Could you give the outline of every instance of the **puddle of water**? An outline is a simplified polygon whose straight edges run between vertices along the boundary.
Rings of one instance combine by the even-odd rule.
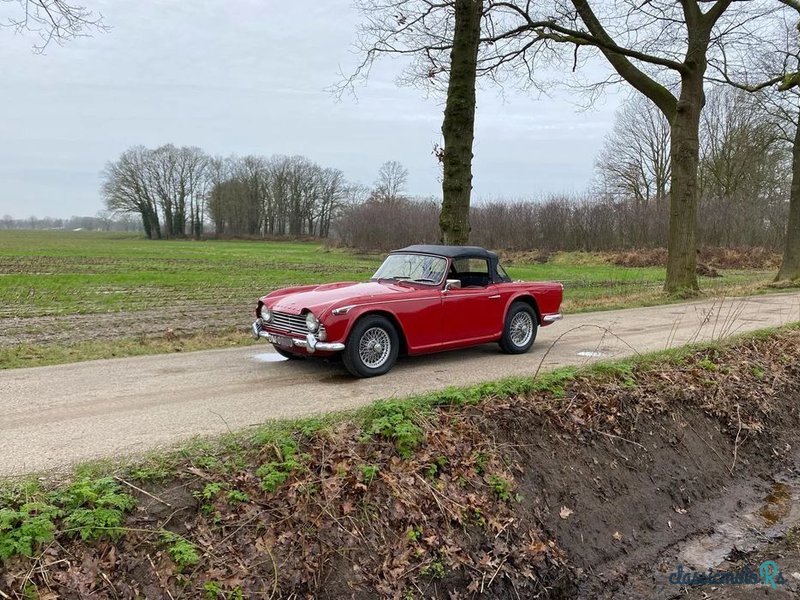
[[[268,352],[266,353],[260,353],[252,355],[253,359],[259,362],[280,362],[287,361],[288,359],[275,352]]]
[[[595,351],[579,351],[576,355],[583,357],[603,357],[607,356],[606,354],[601,352]]]
[[[775,483],[771,492],[764,499],[765,505],[757,512],[768,525],[772,526],[776,524],[790,513],[792,506],[792,496],[791,489],[786,483]]]
[[[749,552],[784,535],[789,528],[800,524],[800,481],[776,481],[761,504],[753,507],[736,520],[720,524],[713,533],[690,541],[684,546],[679,555],[679,561],[698,569],[708,569],[716,567],[726,560],[733,551]]]

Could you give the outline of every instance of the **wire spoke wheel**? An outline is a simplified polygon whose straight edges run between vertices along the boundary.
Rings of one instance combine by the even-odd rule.
[[[392,349],[391,339],[387,331],[380,327],[371,327],[365,331],[359,340],[358,351],[361,362],[366,366],[373,369],[379,368],[385,364],[391,353]]]
[[[519,347],[525,346],[530,340],[533,334],[533,322],[529,313],[525,312],[519,312],[513,316],[510,326],[510,337],[512,342]]]
[[[504,329],[499,344],[502,351],[509,354],[522,354],[528,352],[535,340],[538,327],[538,322],[536,314],[531,306],[522,302],[515,302],[510,308],[506,317]]]

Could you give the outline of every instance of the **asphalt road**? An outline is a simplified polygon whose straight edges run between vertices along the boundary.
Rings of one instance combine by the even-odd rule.
[[[465,350],[400,360],[389,374],[373,379],[353,380],[340,365],[314,361],[284,361],[266,344],[240,348],[167,355],[104,360],[56,366],[0,371],[0,477],[61,468],[91,459],[139,454],[149,449],[171,445],[196,435],[209,435],[258,424],[270,419],[294,417],[361,406],[377,399],[402,396],[515,375],[531,375],[539,369],[576,364],[731,336],[736,333],[800,321],[800,292],[581,314],[540,330],[535,347],[525,356],[502,355],[495,344]]]

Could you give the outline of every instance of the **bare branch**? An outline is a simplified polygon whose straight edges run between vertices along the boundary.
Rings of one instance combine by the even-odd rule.
[[[0,0],[1,5],[19,5],[19,14],[15,13],[0,22],[0,27],[12,28],[18,33],[29,31],[38,34],[40,42],[32,47],[36,53],[43,53],[50,43],[55,43],[59,45],[76,38],[89,36],[92,32],[105,32],[110,28],[104,24],[102,15],[95,13],[80,5],[73,4],[65,0]]]

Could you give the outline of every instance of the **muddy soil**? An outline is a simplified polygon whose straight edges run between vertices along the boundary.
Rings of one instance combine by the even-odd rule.
[[[249,330],[249,322],[253,309],[253,304],[215,306],[187,304],[177,307],[129,312],[80,314],[34,317],[0,317],[0,348],[23,344],[69,344],[79,342],[112,340],[126,337],[149,337],[178,336],[236,330],[241,330],[245,335]]]
[[[563,411],[543,413],[537,406],[523,403],[488,409],[487,430],[519,465],[517,480],[524,504],[517,513],[522,527],[534,521],[559,545],[572,565],[575,588],[572,597],[624,600],[677,598],[689,593],[691,598],[705,598],[712,586],[682,587],[668,580],[679,564],[698,570],[734,570],[747,553],[761,552],[749,562],[757,566],[768,558],[777,561],[787,581],[776,590],[788,597],[800,592],[798,554],[799,546],[783,556],[782,539],[800,524],[800,384],[800,357],[795,344],[766,361],[752,347],[735,358],[708,357],[699,363],[704,374],[689,366],[665,372],[618,387],[599,385],[576,391]],[[754,591],[765,592],[764,586],[716,586],[720,598],[753,597]],[[787,360],[782,373],[761,370],[780,356]],[[564,428],[580,433],[566,435]]]
[[[749,600],[753,598],[763,597],[775,600],[788,600],[800,597],[800,531],[795,527],[779,538],[762,544],[756,550],[745,552],[735,549],[730,555],[730,559],[721,562],[717,568],[721,571],[734,572],[743,572],[746,568],[760,574],[761,567],[767,561],[774,561],[778,567],[783,583],[775,582],[775,589],[770,585],[763,585],[756,587],[749,585],[708,585],[682,586],[674,597],[689,600]]]

